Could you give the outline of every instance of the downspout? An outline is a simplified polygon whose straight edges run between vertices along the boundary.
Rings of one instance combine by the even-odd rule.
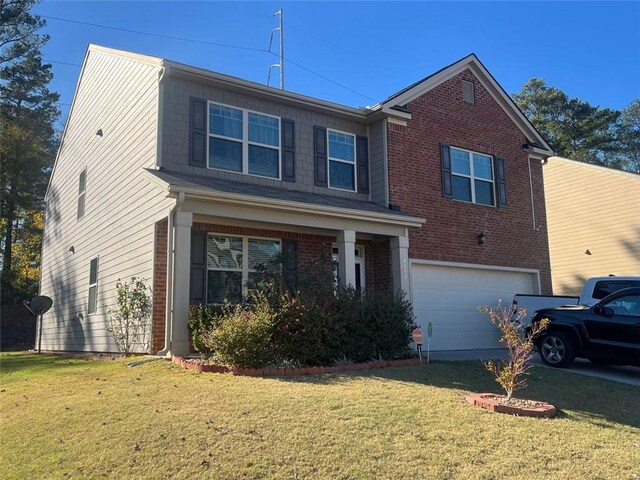
[[[165,325],[164,348],[156,354],[159,356],[169,356],[171,348],[171,340],[173,317],[173,288],[175,280],[174,269],[175,250],[174,239],[174,213],[180,209],[185,199],[185,192],[178,192],[178,196],[175,204],[170,210],[168,215],[167,236],[167,259],[166,294],[165,317]]]
[[[532,157],[528,156],[528,166],[529,176],[530,186],[531,202],[532,212],[533,230],[535,231],[537,227],[536,226],[535,210],[534,199],[534,194],[532,178],[531,162],[531,158]]]
[[[158,117],[157,121],[156,144],[156,169],[160,170],[163,168],[162,145],[162,141],[163,115],[163,81],[168,70],[168,67],[161,67],[158,76]]]

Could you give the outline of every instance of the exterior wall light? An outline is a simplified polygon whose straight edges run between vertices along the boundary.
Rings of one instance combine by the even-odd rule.
[[[483,245],[485,242],[487,238],[485,234],[482,231],[477,237],[478,246],[479,245]]]
[[[103,136],[103,132],[102,129],[98,129],[98,132],[97,130],[96,135],[101,137]]]

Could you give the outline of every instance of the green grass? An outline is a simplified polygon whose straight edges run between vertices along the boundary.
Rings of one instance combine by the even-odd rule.
[[[635,387],[543,368],[534,368],[523,396],[553,403],[562,411],[555,419],[530,419],[492,413],[465,404],[464,395],[470,391],[500,391],[479,362],[434,363],[428,366],[380,370],[364,373],[268,379],[192,373],[162,360],[133,368],[124,367],[125,360],[101,362],[22,354],[0,355],[0,479],[47,478],[89,478],[352,479],[542,479],[640,479],[640,390]]]

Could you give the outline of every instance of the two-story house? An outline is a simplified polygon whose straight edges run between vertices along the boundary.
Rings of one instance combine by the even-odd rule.
[[[91,45],[87,52],[47,194],[46,222],[43,249],[41,294],[52,296],[55,305],[42,321],[42,347],[46,350],[115,351],[115,344],[106,329],[108,311],[115,306],[115,281],[135,276],[146,278],[153,289],[152,353],[184,354],[189,351],[187,316],[189,304],[240,301],[257,266],[278,252],[284,253],[286,277],[294,278],[298,269],[330,254],[338,261],[338,281],[361,288],[402,290],[412,299],[419,324],[433,323],[433,349],[491,348],[498,339],[490,324],[477,313],[475,306],[509,298],[514,292],[550,292],[549,259],[540,161],[553,152],[473,54],[369,108],[351,108],[170,61]]]

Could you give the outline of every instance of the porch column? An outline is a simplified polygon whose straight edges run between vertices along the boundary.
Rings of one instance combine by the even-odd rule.
[[[175,237],[174,278],[173,285],[168,288],[173,288],[173,297],[170,354],[175,355],[187,355],[189,351],[188,316],[190,279],[191,253],[191,229],[194,215],[190,212],[176,211],[175,216]]]
[[[401,290],[409,297],[410,293],[409,276],[409,265],[408,254],[409,240],[407,236],[399,236],[391,238],[390,243],[392,266],[393,287],[396,292]]]
[[[356,238],[355,231],[347,230],[339,232],[337,240],[339,264],[338,273],[340,284],[344,286],[355,286],[355,242]]]

